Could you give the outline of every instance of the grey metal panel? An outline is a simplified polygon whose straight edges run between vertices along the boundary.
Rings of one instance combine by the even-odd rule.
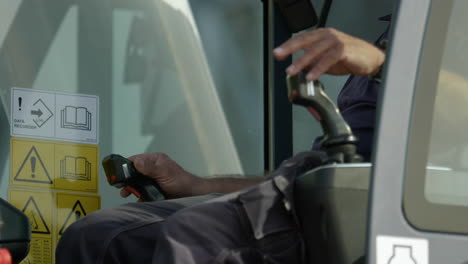
[[[369,184],[371,164],[369,163],[358,163],[354,164],[348,164],[326,165],[310,171],[300,176],[297,180],[299,184],[303,184],[306,186],[314,186],[314,188],[320,188],[324,189],[331,188],[343,188],[355,190],[368,190]]]
[[[345,164],[321,166],[298,177],[295,183],[295,203],[305,241],[308,263],[326,263],[331,264],[354,263],[365,255],[365,247],[368,204],[368,191],[371,165],[367,163],[359,164]]]
[[[407,226],[402,213],[403,179],[407,140],[409,128],[414,86],[416,77],[422,40],[428,12],[430,5],[430,0],[402,0],[398,3],[397,16],[393,18],[392,40],[389,52],[385,80],[381,94],[380,116],[373,158],[374,164],[372,172],[373,178],[371,182],[369,231],[368,244],[368,263],[376,263],[376,236],[381,235],[407,236],[410,231],[412,236],[418,235]]]
[[[391,47],[385,86],[382,95],[383,99],[380,109],[380,121],[375,148],[371,197],[370,203],[368,247],[368,263],[377,264],[377,237],[381,235],[427,239],[429,247],[429,263],[467,263],[468,253],[466,249],[468,245],[468,236],[423,232],[416,229],[407,222],[403,213],[402,201],[403,197],[405,173],[405,164],[407,160],[407,142],[409,137],[410,117],[413,105],[413,96],[416,85],[420,56],[426,23],[430,9],[439,10],[441,14],[446,13],[450,1],[410,0],[400,0],[398,7],[398,14],[393,28],[394,32]]]

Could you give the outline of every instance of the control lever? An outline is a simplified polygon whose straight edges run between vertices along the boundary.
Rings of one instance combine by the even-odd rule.
[[[288,95],[290,102],[296,104],[304,106],[320,123],[324,134],[323,138],[320,142],[320,148],[326,151],[331,162],[345,163],[356,162],[363,160],[360,156],[356,154],[356,146],[358,139],[353,134],[349,126],[341,115],[337,107],[324,91],[323,84],[319,81],[310,82],[306,80],[305,73],[302,72],[294,76],[287,76]]]
[[[134,168],[133,162],[117,154],[112,154],[105,157],[102,162],[103,167],[109,184],[118,188],[125,188],[125,189],[144,201],[156,201],[165,199],[165,194],[154,180],[149,177],[142,174]]]

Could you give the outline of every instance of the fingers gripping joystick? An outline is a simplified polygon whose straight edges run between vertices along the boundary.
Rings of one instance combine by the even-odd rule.
[[[287,76],[288,95],[290,102],[296,104],[304,106],[320,123],[324,134],[323,138],[320,143],[320,148],[326,151],[331,162],[344,163],[358,162],[362,160],[360,156],[356,154],[356,146],[358,139],[353,134],[349,126],[341,115],[337,107],[324,91],[323,85],[318,81],[310,82],[306,80],[305,74],[302,72],[294,76]]]
[[[102,164],[104,168],[109,184],[118,188],[124,188],[139,198],[144,201],[153,201],[165,199],[165,195],[155,181],[137,171],[133,164],[133,162],[119,155],[111,154],[103,159]]]

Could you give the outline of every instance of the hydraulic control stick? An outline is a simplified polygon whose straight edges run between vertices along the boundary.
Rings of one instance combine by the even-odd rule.
[[[117,154],[111,154],[103,159],[102,164],[106,174],[107,178],[109,184],[118,188],[125,188],[125,189],[144,201],[153,201],[165,199],[165,196],[161,189],[156,182],[149,177],[142,174],[134,168],[133,162]]]
[[[341,115],[337,107],[324,91],[323,85],[319,81],[309,82],[305,79],[305,74],[302,72],[294,76],[287,76],[288,95],[290,102],[306,107],[309,112],[320,122],[324,134],[323,138],[320,142],[320,148],[326,151],[329,157],[331,162],[346,163],[357,162],[361,160],[360,156],[356,154],[356,146],[358,139],[353,134],[349,126]]]

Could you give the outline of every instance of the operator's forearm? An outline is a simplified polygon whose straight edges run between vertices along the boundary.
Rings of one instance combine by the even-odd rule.
[[[242,189],[248,187],[255,185],[265,180],[265,178],[263,177],[238,178],[239,175],[231,175],[231,177],[225,177],[225,175],[221,178],[208,178],[200,179],[198,186],[194,186],[193,190],[195,195],[202,195],[212,193],[229,193],[237,191]],[[238,176],[236,178],[233,176]]]

